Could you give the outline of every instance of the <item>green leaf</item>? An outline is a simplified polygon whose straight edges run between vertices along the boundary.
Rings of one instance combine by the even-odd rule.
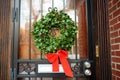
[[[42,18],[43,19],[39,20],[33,24],[34,31],[33,29],[31,32],[32,36],[33,34],[35,46],[40,49],[40,50],[46,54],[48,53],[52,53],[57,51],[57,49],[70,50],[72,45],[73,45],[75,37],[76,37],[77,30],[77,26],[73,24],[75,22],[68,16],[70,15],[68,15],[62,11],[56,11],[53,7],[52,11],[47,14],[48,15],[42,16]],[[60,30],[60,36],[58,37],[53,37],[51,36],[49,31],[53,26],[56,27],[58,27]],[[44,37],[39,35],[44,34]],[[66,26],[66,30],[65,28]],[[59,20],[60,19],[62,20]]]

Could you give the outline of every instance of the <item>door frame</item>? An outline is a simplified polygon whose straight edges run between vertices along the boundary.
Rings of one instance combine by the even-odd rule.
[[[95,31],[94,27],[95,28],[94,22],[94,18],[93,15],[96,14],[99,16],[101,14],[97,14],[100,12],[98,11],[95,13],[93,13],[94,10],[93,9],[94,5],[93,7],[93,0],[88,0],[87,3],[89,6],[86,6],[91,9],[91,10],[92,11],[86,10],[90,13],[86,15],[89,16],[88,19],[88,25],[90,26],[87,28],[92,30],[88,31],[88,36],[89,34],[88,40],[90,44],[88,46],[89,48],[88,49],[89,53],[92,53],[92,55],[89,55],[89,58],[95,61],[95,49],[94,36],[93,38],[94,34],[94,29]],[[19,15],[19,12],[18,9],[15,9],[12,11],[13,13],[12,12],[13,16],[13,20],[15,20],[16,23],[12,25],[20,25],[16,22],[20,19],[19,18],[18,16],[17,19],[14,19],[16,16],[13,15]],[[17,50],[18,46],[15,45],[17,44],[14,44],[12,47],[12,53],[17,53],[18,51]],[[14,56],[11,56],[14,62],[10,62],[12,63],[11,66],[13,67],[14,64],[16,64],[15,57],[16,55],[17,57],[17,54],[13,54]],[[105,58],[101,52],[102,51],[100,48],[100,56],[101,54],[100,59],[100,65],[102,65],[103,64],[101,59]],[[92,67],[94,68],[92,69],[94,73],[94,76],[93,74],[91,78],[90,76],[90,79],[95,79],[96,72],[95,74],[96,71],[94,70],[95,68],[95,66]],[[12,37],[12,42],[15,43],[18,43],[18,38],[14,37],[13,39]],[[111,66],[103,66],[105,69],[107,74],[109,71],[106,69]],[[105,60],[110,62],[110,58],[109,60],[110,55],[109,54],[107,59]],[[13,28],[13,32],[17,30],[14,26]],[[100,46],[102,46],[100,45],[104,43],[100,41],[99,41]],[[12,69],[12,72],[15,72],[16,70],[17,69]],[[13,3],[15,7],[15,0],[13,0]],[[16,33],[16,34],[12,36],[18,35],[18,32],[14,32]],[[106,24],[108,28],[108,23],[107,23],[104,25],[105,28]],[[98,30],[102,32],[103,29],[100,29]],[[103,22],[105,22],[107,21],[103,19]],[[108,38],[108,35],[103,36],[106,37]],[[103,72],[101,68],[100,71],[102,73]],[[107,76],[102,76],[102,75],[101,73],[100,76],[105,77]],[[105,16],[106,19],[107,17],[107,15],[103,15]],[[109,43],[106,43],[106,45],[109,45]],[[109,49],[107,49],[108,51],[108,55],[109,53]],[[105,10],[106,12],[107,8],[105,8]],[[19,4],[16,6],[19,7]],[[102,6],[103,9],[104,7],[102,4],[103,8]],[[105,1],[103,0],[102,0],[103,2]],[[18,12],[18,13],[16,12],[17,10]],[[15,73],[14,76],[16,76]],[[100,79],[103,80],[105,79]],[[107,7],[106,5],[105,7]],[[95,65],[95,63],[93,64]],[[16,66],[18,65],[14,65]],[[110,78],[108,79],[110,80]],[[108,32],[108,29],[107,30]],[[15,39],[15,42],[14,41]],[[91,44],[93,45],[90,45]],[[109,74],[110,76],[110,73]]]

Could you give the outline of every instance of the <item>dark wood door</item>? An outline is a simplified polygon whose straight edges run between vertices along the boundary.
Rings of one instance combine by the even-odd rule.
[[[12,13],[11,8],[11,0],[1,0],[0,3],[0,80],[9,80],[10,78],[10,73],[9,75],[10,69],[10,58],[11,48],[10,50],[11,46],[11,27],[12,29],[11,22],[12,15],[11,11]]]

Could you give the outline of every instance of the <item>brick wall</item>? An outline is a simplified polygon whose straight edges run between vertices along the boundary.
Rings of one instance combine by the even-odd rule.
[[[112,80],[120,80],[120,0],[109,0],[109,4],[108,2],[109,6],[108,8],[109,10],[109,20],[110,34],[111,48],[111,53],[112,67]]]

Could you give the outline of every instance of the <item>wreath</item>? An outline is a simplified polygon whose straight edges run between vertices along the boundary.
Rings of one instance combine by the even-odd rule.
[[[70,15],[68,15],[61,10],[62,11],[59,11],[55,8],[54,8],[50,10],[49,8],[49,13],[48,13],[44,16],[42,16],[41,20],[39,20],[33,24],[34,29],[32,30],[32,34],[34,38],[34,42],[36,47],[40,49],[44,54],[54,53],[58,51],[59,50],[64,50],[68,51],[72,48],[71,47],[74,43],[74,42],[76,35],[77,31],[77,27],[74,23],[74,21],[68,16]]]

